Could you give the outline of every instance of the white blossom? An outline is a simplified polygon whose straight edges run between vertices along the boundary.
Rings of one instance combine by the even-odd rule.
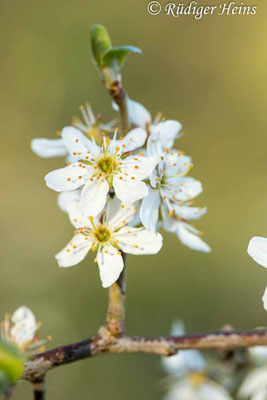
[[[2,339],[8,342],[13,344],[19,348],[24,351],[42,345],[46,342],[45,340],[41,341],[37,338],[36,333],[40,325],[36,321],[35,317],[33,313],[29,308],[25,306],[21,306],[13,313],[11,317],[7,314],[4,321],[2,321],[1,326],[1,335]]]
[[[200,372],[204,370],[206,365],[205,359],[199,351],[195,350],[181,350],[174,355],[169,357],[162,358],[163,368],[164,366],[165,371],[169,374],[175,375],[180,377],[192,372]],[[183,322],[178,320],[174,322],[172,326],[171,335],[181,336],[185,334],[185,331]]]
[[[112,141],[104,137],[103,147],[99,147],[94,141],[84,137],[76,128],[69,127],[63,129],[62,136],[63,140],[70,154],[77,160],[66,167],[50,172],[45,178],[47,185],[51,188],[59,192],[64,191],[72,191],[83,186],[80,201],[80,207],[83,213],[88,216],[94,216],[100,213],[103,209],[105,205],[108,192],[113,188],[117,197],[122,201],[132,203],[148,195],[148,190],[147,185],[142,181],[151,173],[158,161],[156,157],[144,157],[142,154],[138,155],[127,155],[133,150],[143,145],[146,139],[146,133],[142,128],[137,128],[129,132],[125,137],[120,140],[116,140],[115,135]]]
[[[72,125],[77,128],[82,132],[89,138],[95,138],[95,139],[100,137],[102,132],[113,132],[114,128],[113,129],[114,123],[112,122],[108,124],[103,124],[101,120],[101,115],[95,116],[89,103],[84,106],[80,106],[80,110],[82,115],[82,118],[77,117],[73,117]]]
[[[158,252],[162,246],[162,238],[160,234],[150,233],[143,228],[135,228],[127,226],[134,216],[136,209],[132,204],[124,204],[115,199],[107,203],[107,209],[101,216],[95,217],[85,217],[80,211],[77,200],[67,205],[67,211],[71,222],[76,229],[74,237],[62,251],[55,256],[60,267],[69,267],[77,264],[82,261],[90,250],[97,252],[94,261],[98,263],[101,278],[103,287],[108,287],[114,283],[118,278],[124,266],[123,258],[121,252],[138,255],[141,254],[154,254]]]
[[[205,377],[200,374],[196,373],[189,377],[181,380],[175,384],[165,397],[164,400],[231,400],[231,397],[223,387],[223,386],[209,379],[205,379]]]
[[[82,114],[82,119],[75,117],[73,119],[73,126],[76,127],[88,137],[97,139],[101,138],[101,131],[111,132],[111,128],[112,124],[107,125],[103,125],[99,117],[95,117],[89,104],[86,104],[86,106],[79,106]],[[68,155],[68,149],[65,144],[61,137],[56,139],[34,138],[31,142],[31,148],[34,153],[43,158],[59,157]],[[68,161],[72,161],[72,157],[68,157]]]

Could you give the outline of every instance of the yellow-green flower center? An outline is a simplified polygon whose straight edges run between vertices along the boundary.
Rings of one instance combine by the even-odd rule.
[[[111,233],[109,229],[107,227],[100,225],[94,232],[94,234],[98,242],[107,242],[109,241],[111,237]]]
[[[100,170],[104,172],[105,173],[110,174],[114,172],[114,171],[117,167],[118,166],[115,158],[110,156],[103,156],[105,157],[101,157],[98,161],[97,164]]]

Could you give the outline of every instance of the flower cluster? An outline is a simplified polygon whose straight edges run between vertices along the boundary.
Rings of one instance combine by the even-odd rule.
[[[232,398],[228,392],[221,383],[212,376],[211,377],[209,360],[205,359],[199,351],[195,350],[185,350],[177,352],[177,354],[168,358],[163,358],[162,363],[164,369],[170,377],[170,383],[169,388],[164,400],[231,400]],[[171,334],[180,336],[184,334],[184,327],[182,321],[177,321],[173,325]]]
[[[238,392],[238,398],[244,400],[265,400],[267,397],[267,347],[263,346],[256,346],[248,349],[249,360],[251,367],[249,372],[244,380],[241,385]]]
[[[166,231],[175,233],[183,244],[195,250],[209,252],[210,248],[201,238],[201,233],[187,222],[198,219],[206,212],[206,208],[192,207],[193,199],[202,192],[202,184],[193,178],[186,176],[192,165],[191,158],[180,151],[172,148],[175,140],[180,136],[181,124],[177,121],[169,120],[165,121],[159,116],[153,121],[144,106],[129,99],[127,105],[132,128],[123,138],[115,122],[103,124],[100,117],[95,117],[89,105],[81,107],[83,120],[74,119],[74,126],[65,127],[60,134],[61,138],[52,140],[35,138],[32,142],[32,150],[41,157],[66,156],[67,165],[46,175],[45,180],[48,187],[60,193],[58,200],[60,207],[69,214],[70,221],[75,229],[74,236],[65,248],[55,256],[60,267],[67,267],[75,265],[84,259],[89,251],[97,251],[94,259],[98,264],[103,287],[111,286],[118,278],[124,266],[123,253],[136,254],[155,254],[162,248],[162,236],[157,232],[162,226]]]

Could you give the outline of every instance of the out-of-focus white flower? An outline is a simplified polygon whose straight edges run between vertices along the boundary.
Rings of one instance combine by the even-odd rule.
[[[35,316],[29,308],[25,306],[21,306],[13,313],[11,317],[7,314],[4,321],[1,322],[1,337],[6,341],[13,344],[22,350],[25,351],[41,346],[47,341],[45,340],[39,341],[36,333],[40,326],[40,324],[36,322]],[[49,340],[49,337],[46,339]]]
[[[147,130],[149,134],[147,145],[147,154],[150,155],[157,153],[164,153],[165,149],[172,147],[175,139],[179,137],[182,126],[180,122],[173,120],[161,121],[160,116],[156,117],[154,121],[152,121],[151,115],[149,112],[142,104],[132,100],[128,99],[127,103],[128,107],[129,118],[132,124],[138,127],[141,127]],[[118,111],[118,106],[115,104],[113,104],[114,109]]]
[[[204,358],[201,353],[196,350],[181,350],[175,355],[166,358],[166,357],[162,358],[163,366],[167,373],[179,376],[179,377],[184,376],[192,372],[202,371],[205,369],[206,363]],[[171,335],[182,336],[185,332],[184,326],[183,322],[178,320],[174,322],[172,326]]]
[[[112,129],[111,125],[106,125],[102,123],[99,117],[95,117],[89,104],[86,104],[86,106],[79,106],[82,113],[82,119],[75,117],[73,119],[73,125],[76,127],[88,137],[96,139],[100,139],[102,131],[111,133]],[[36,138],[31,141],[31,148],[34,153],[43,158],[59,157],[68,155],[68,150],[62,138],[54,139]],[[71,160],[69,157],[68,159],[70,162]]]
[[[247,249],[248,253],[257,263],[266,268],[267,268],[267,238],[259,237],[253,237],[250,241]],[[262,298],[265,311],[266,310],[267,310],[267,287]]]
[[[148,190],[147,185],[142,181],[151,173],[158,161],[156,157],[144,157],[142,154],[133,156],[128,154],[133,150],[143,145],[146,139],[146,133],[142,128],[137,128],[129,132],[125,137],[120,140],[116,140],[116,133],[112,141],[104,137],[103,147],[99,147],[95,142],[86,138],[75,128],[69,127],[63,129],[62,138],[71,155],[76,161],[72,163],[68,166],[51,172],[45,177],[46,182],[49,187],[57,191],[72,191],[83,186],[80,201],[80,208],[84,215],[89,216],[97,216],[104,208],[109,190],[113,187],[116,195],[121,201],[132,203],[148,195]]]
[[[217,383],[205,378],[205,376],[199,373],[193,373],[188,378],[182,379],[176,384],[173,386],[164,399],[167,400],[231,400],[231,397],[223,387]]]
[[[257,368],[250,372],[244,381],[241,385],[238,392],[238,399],[263,400],[267,400],[267,366],[261,368]]]
[[[76,229],[74,237],[62,251],[55,256],[60,267],[69,267],[77,264],[82,261],[90,250],[98,252],[94,261],[98,263],[103,287],[108,287],[114,283],[118,278],[124,266],[123,258],[121,252],[138,255],[143,254],[154,254],[158,252],[162,246],[162,238],[160,234],[156,234],[150,233],[143,228],[133,228],[126,225],[134,216],[136,209],[132,204],[124,204],[115,199],[107,203],[107,209],[101,216],[95,217],[85,217],[81,213],[77,201],[67,204],[67,210],[71,222]]]
[[[253,361],[257,364],[262,364],[265,362],[267,362],[267,346],[253,346],[248,349],[249,354]]]
[[[77,128],[82,132],[89,138],[100,139],[102,132],[114,132],[114,124],[112,123],[107,124],[103,124],[101,120],[101,115],[95,116],[89,103],[84,106],[80,106],[80,110],[82,114],[82,118],[77,117],[73,117],[72,125]]]
[[[176,355],[162,359],[164,368],[167,372],[169,374],[176,378],[176,382],[172,384],[167,394],[164,398],[164,400],[231,400],[231,398],[225,389],[220,385],[209,378],[206,373],[207,366],[206,361],[200,352],[196,350],[181,350]],[[185,333],[184,326],[181,321],[175,321],[172,327],[171,335],[181,336]]]

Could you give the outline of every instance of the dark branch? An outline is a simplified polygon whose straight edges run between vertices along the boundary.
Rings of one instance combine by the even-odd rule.
[[[39,381],[37,381],[33,383],[33,396],[34,400],[45,400],[46,398],[46,386],[45,379],[44,377]]]
[[[220,331],[204,334],[163,337],[125,337],[117,338],[109,335],[97,336],[75,343],[64,346],[36,355],[33,360],[26,363],[23,378],[32,382],[40,382],[40,379],[52,368],[82,359],[91,357],[99,354],[114,353],[146,353],[167,356],[174,355],[178,350],[189,349],[225,349],[245,347],[260,345],[267,346],[267,330],[257,330],[248,332],[232,331]]]

